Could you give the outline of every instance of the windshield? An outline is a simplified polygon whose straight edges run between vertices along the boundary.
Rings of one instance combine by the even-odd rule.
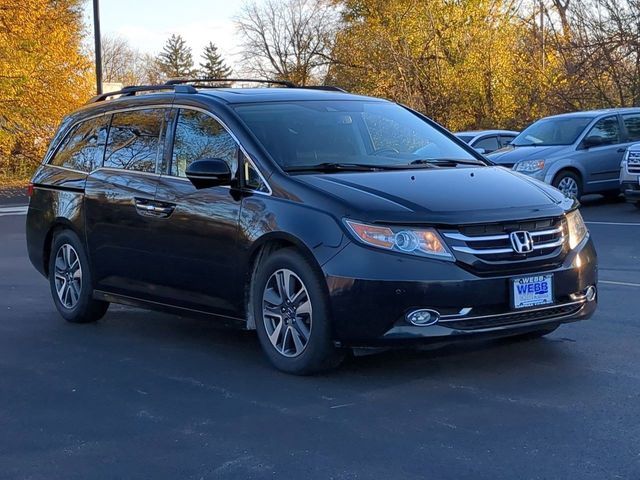
[[[275,102],[235,106],[237,113],[259,140],[274,160],[286,170],[311,169],[315,166],[335,165],[364,167],[417,168],[426,164],[434,165],[444,161],[452,162],[450,166],[456,166],[460,162],[483,164],[475,157],[428,123],[404,108],[392,103],[371,101],[297,101],[293,102]]]
[[[592,117],[559,117],[542,119],[529,126],[514,139],[511,145],[516,146],[539,146],[570,145],[574,143],[585,128],[593,119]]]

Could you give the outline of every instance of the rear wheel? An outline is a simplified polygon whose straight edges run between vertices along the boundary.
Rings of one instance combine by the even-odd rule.
[[[49,277],[51,293],[57,310],[67,321],[75,323],[86,323],[96,321],[103,317],[110,303],[93,299],[92,278],[89,263],[81,241],[77,235],[71,230],[62,230],[55,234],[52,242],[51,255],[49,261]]]
[[[580,177],[572,171],[565,170],[558,173],[551,184],[562,192],[566,197],[579,199],[582,195],[582,183]]]
[[[333,345],[330,312],[327,295],[322,284],[322,278],[302,255],[293,249],[287,248],[275,252],[260,263],[252,283],[252,303],[258,336],[263,350],[273,365],[284,372],[302,375],[314,373],[337,366],[343,358],[342,352]]]

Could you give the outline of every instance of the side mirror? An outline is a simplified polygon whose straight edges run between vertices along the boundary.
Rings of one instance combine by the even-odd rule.
[[[215,186],[228,185],[231,183],[231,172],[228,165],[224,160],[216,158],[205,158],[191,163],[186,170],[186,176],[197,189],[201,189]]]
[[[606,142],[605,138],[601,136],[590,136],[585,138],[582,142],[582,147],[586,149],[593,147],[601,146],[605,144]]]
[[[479,148],[473,147],[474,150],[479,153],[483,155],[487,153],[486,149],[482,148]]]

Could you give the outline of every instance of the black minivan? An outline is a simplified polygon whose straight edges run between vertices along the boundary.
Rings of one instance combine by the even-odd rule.
[[[562,323],[589,318],[596,308],[596,252],[575,201],[546,184],[492,164],[453,135],[416,111],[386,100],[348,94],[332,87],[300,88],[287,84],[272,88],[212,88],[214,84],[194,80],[128,88],[96,98],[64,119],[34,177],[27,221],[28,252],[34,267],[49,279],[53,299],[60,314],[71,323],[100,320],[111,302],[198,316],[256,331],[265,354],[278,369],[302,375],[335,366],[349,349],[422,344],[426,342],[506,336],[542,336]]]

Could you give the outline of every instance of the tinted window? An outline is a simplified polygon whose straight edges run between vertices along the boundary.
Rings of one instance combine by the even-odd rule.
[[[500,140],[500,142],[502,146],[506,146],[510,144],[515,138],[515,135],[509,136],[501,135]]]
[[[162,154],[161,134],[164,122],[165,109],[144,109],[134,111],[115,113],[112,119],[104,163],[105,167],[125,169],[146,172],[155,172],[157,160]]]
[[[286,169],[307,168],[326,163],[355,163],[374,166],[379,165],[407,165],[416,160],[441,159],[465,159],[474,160],[473,156],[429,123],[406,109],[388,102],[346,101],[328,101],[266,102],[261,104],[236,106],[236,111],[274,160]]]
[[[258,172],[250,162],[245,159],[244,162],[244,175],[246,186],[251,189],[264,192],[268,192],[268,188],[260,176]]]
[[[610,117],[607,117],[600,120],[595,124],[587,135],[587,137],[599,137],[603,138],[603,145],[615,144],[620,142],[620,135],[618,118],[615,115]]]
[[[456,137],[466,143],[469,143],[474,137],[470,135],[456,135]]]
[[[182,108],[179,112],[174,141],[171,171],[172,175],[184,177],[186,168],[194,161],[206,158],[216,158],[224,160],[229,166],[231,172],[236,172],[237,164],[238,146],[233,138],[217,120],[202,112]]]
[[[475,148],[479,148],[483,149],[488,153],[497,150],[499,147],[498,140],[497,136],[486,137],[481,139],[472,145]]]
[[[92,170],[101,164],[106,140],[108,121],[108,117],[102,116],[82,122],[72,129],[63,142],[55,156],[51,161],[50,164],[87,172]]]
[[[536,145],[540,146],[551,145],[570,145],[574,143],[587,126],[593,119],[593,117],[551,117],[536,121],[516,137],[512,144],[516,146]]]
[[[626,114],[622,116],[624,124],[628,134],[628,141],[636,141],[640,140],[640,114]]]

